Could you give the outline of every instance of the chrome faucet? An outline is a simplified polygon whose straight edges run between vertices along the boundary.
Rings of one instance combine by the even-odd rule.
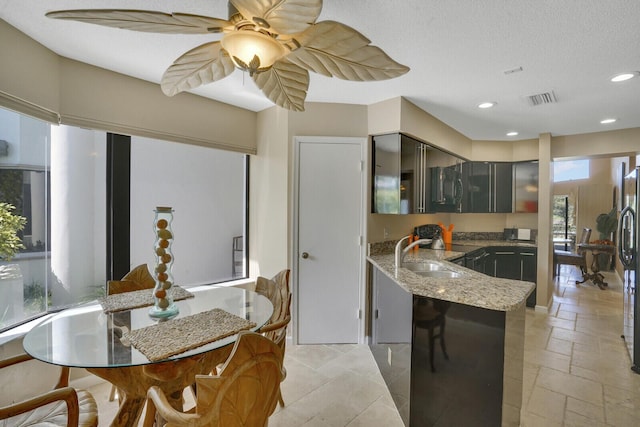
[[[411,235],[404,237],[397,242],[395,249],[395,262],[396,268],[401,268],[403,263],[404,257],[409,250],[415,246],[421,244],[427,244],[432,242],[432,239],[420,239],[409,244],[402,250],[402,243],[411,237]]]

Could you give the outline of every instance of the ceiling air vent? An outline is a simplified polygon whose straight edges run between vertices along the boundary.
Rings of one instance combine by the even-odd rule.
[[[552,91],[531,95],[526,98],[531,106],[535,106],[543,104],[547,104],[556,103],[557,101],[556,97],[553,91]]]

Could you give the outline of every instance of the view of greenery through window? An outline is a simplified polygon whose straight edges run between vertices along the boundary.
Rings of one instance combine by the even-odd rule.
[[[557,240],[568,239],[569,243],[560,243],[555,245],[558,249],[570,248],[575,244],[576,238],[576,225],[575,202],[569,195],[555,195],[553,201],[553,238]],[[590,163],[589,159],[578,159],[580,160],[553,161],[554,177],[554,183],[569,181],[589,179],[590,173]]]
[[[569,196],[565,195],[555,195],[553,201],[553,239],[570,239],[569,247],[575,243],[576,229],[575,203],[572,202]]]

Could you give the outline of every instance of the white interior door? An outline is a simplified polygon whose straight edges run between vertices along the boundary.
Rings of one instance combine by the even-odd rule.
[[[298,142],[297,219],[297,243],[294,248],[297,252],[297,303],[296,317],[297,342],[301,344],[328,343],[357,343],[362,326],[359,317],[361,302],[363,211],[363,139],[344,138],[306,139],[300,138]]]

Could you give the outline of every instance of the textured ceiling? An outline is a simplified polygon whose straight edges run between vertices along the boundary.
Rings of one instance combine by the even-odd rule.
[[[312,73],[307,102],[334,102],[366,105],[401,95],[470,138],[477,140],[503,140],[537,138],[539,134],[548,132],[555,136],[640,127],[640,77],[616,85],[608,79],[618,72],[640,70],[640,3],[636,0],[445,0],[325,0],[319,20],[337,20],[358,30],[397,61],[410,67],[411,71],[400,78],[379,82],[352,82],[329,78]],[[0,18],[60,55],[156,83],[173,60],[191,48],[221,36],[175,35],[139,33],[87,24],[48,19],[43,15],[50,10],[87,8],[134,9],[190,13],[227,18],[227,2],[218,0],[156,1],[0,0]],[[273,106],[244,74],[237,69],[230,77],[194,90],[196,94],[255,111]],[[532,106],[527,102],[527,96],[553,90],[557,103]],[[497,106],[486,111],[476,107],[481,101],[497,101]],[[607,117],[617,118],[617,122],[605,126],[598,122]],[[520,132],[516,137],[507,137],[506,133],[513,130]],[[521,66],[522,72],[504,74]]]

